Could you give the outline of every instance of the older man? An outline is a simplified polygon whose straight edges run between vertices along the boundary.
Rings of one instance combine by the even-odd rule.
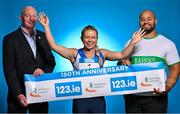
[[[31,6],[27,6],[25,7],[24,7],[21,13],[20,19],[22,23],[20,27],[15,31],[5,36],[3,42],[3,61],[4,73],[8,87],[8,96],[7,100],[8,104],[8,108],[7,112],[10,113],[26,113],[28,108],[30,114],[31,113],[38,113],[36,112],[48,113],[48,102],[32,104],[28,105],[25,95],[24,73],[25,74],[33,74],[34,76],[38,76],[44,73],[48,73],[53,71],[55,64],[54,56],[53,56],[49,46],[46,40],[45,35],[44,33],[34,28],[37,20],[37,16],[35,8]]]

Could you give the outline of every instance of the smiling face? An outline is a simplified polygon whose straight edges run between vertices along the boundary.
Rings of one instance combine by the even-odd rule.
[[[24,8],[20,17],[20,18],[22,22],[22,26],[28,31],[34,29],[34,28],[36,24],[37,19],[37,15],[36,11],[33,7],[29,6],[28,6]]]
[[[85,32],[84,30],[84,34],[82,40],[82,41],[84,45],[84,48],[88,50],[95,49],[95,48],[97,44],[97,40],[98,40],[96,31],[94,30],[86,30]]]
[[[94,26],[89,25],[85,27],[84,27],[81,33],[81,39],[84,45],[84,49],[88,50],[89,51],[96,48],[97,44],[98,36],[98,32]]]
[[[150,11],[146,10],[147,11],[143,11],[140,16],[140,22],[139,20],[140,27],[141,27],[145,28],[146,34],[151,33],[153,31],[155,31],[156,22],[156,18],[154,13]]]

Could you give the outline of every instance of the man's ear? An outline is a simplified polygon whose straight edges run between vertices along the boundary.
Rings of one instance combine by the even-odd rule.
[[[22,16],[19,16],[19,20],[22,20]]]
[[[157,24],[157,18],[155,21],[155,24]]]

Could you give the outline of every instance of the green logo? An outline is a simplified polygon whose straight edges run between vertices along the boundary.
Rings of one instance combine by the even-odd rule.
[[[148,77],[146,77],[145,80],[145,82],[148,82]]]
[[[93,83],[91,81],[90,86],[92,89],[93,87]]]

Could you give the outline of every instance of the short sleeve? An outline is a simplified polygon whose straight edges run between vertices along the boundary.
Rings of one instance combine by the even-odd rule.
[[[176,47],[174,43],[173,42],[171,46],[170,46],[168,51],[165,56],[166,61],[168,65],[172,65],[177,63],[180,62],[180,60],[178,52]]]

